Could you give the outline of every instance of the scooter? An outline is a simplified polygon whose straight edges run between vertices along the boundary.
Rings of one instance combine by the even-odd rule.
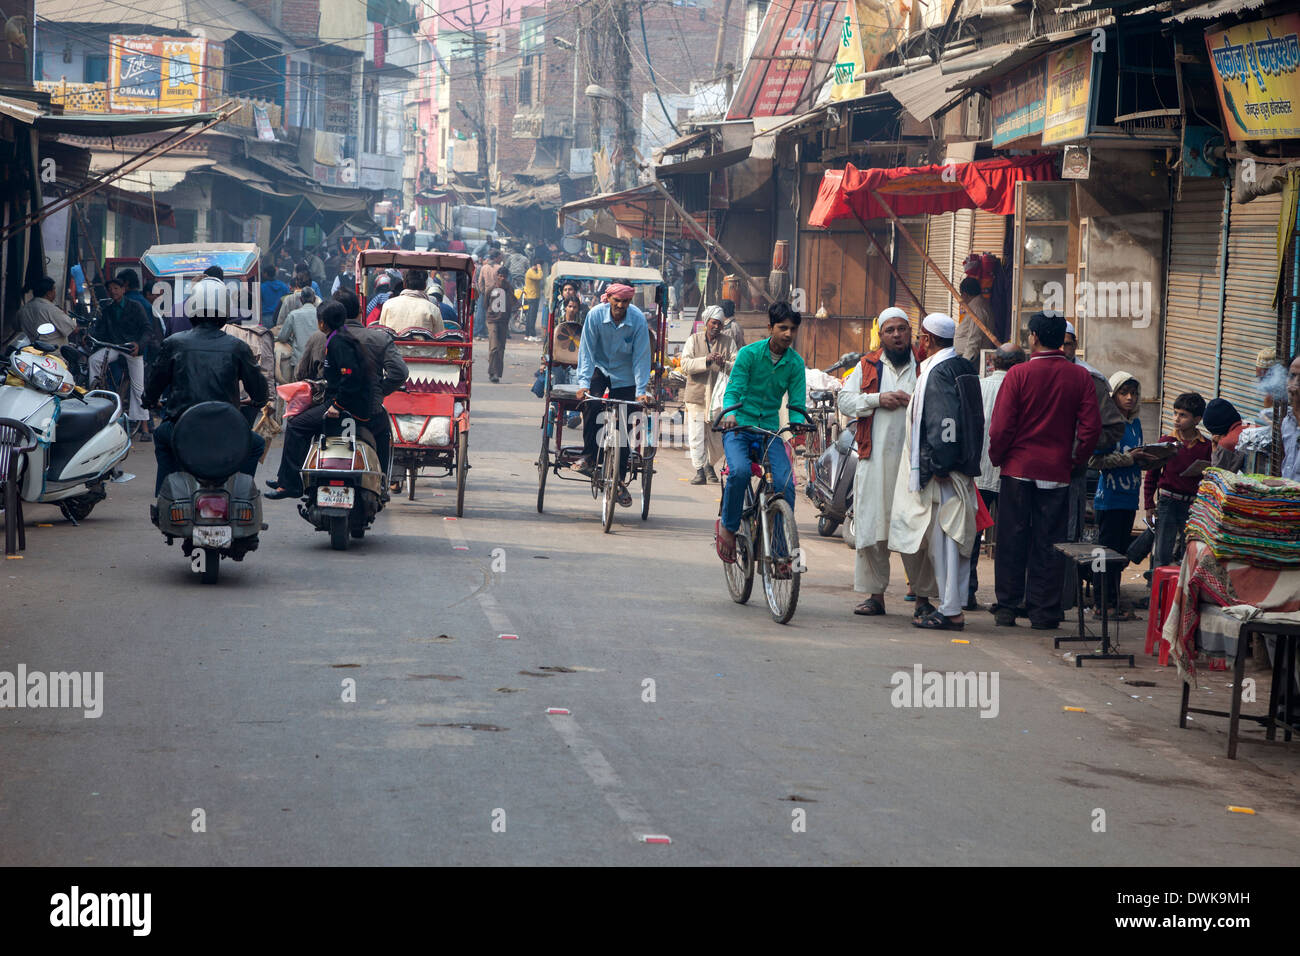
[[[313,442],[301,470],[305,501],[298,506],[299,514],[319,531],[328,531],[332,549],[340,551],[348,550],[349,537],[361,540],[383,506],[383,493],[389,478],[381,471],[374,439],[370,432],[350,418],[327,419],[325,423],[326,432]]]
[[[34,433],[38,445],[20,461],[18,494],[24,502],[57,504],[65,517],[75,525],[88,516],[97,504],[106,498],[105,482],[131,480],[116,469],[132,447],[121,397],[112,392],[95,389],[81,394],[67,365],[53,346],[32,342],[23,334],[12,343],[0,367],[7,373],[0,389],[0,417],[24,422]],[[46,323],[37,330],[40,335],[53,334],[55,327]]]
[[[857,461],[854,430],[851,426],[841,431],[837,438],[811,465],[809,480],[806,485],[806,493],[818,511],[818,533],[824,537],[833,536],[842,522],[852,521],[853,490]],[[835,394],[827,391],[811,391],[808,397],[810,410],[816,405],[830,404],[833,413]],[[847,353],[825,371],[829,376],[854,364],[861,359],[861,353]]]
[[[220,561],[224,557],[239,561],[259,546],[259,532],[267,528],[262,522],[262,498],[252,477],[237,471],[250,452],[251,439],[247,421],[235,405],[217,401],[199,403],[186,410],[175,423],[172,433],[172,452],[182,470],[169,474],[163,483],[155,505],[151,506],[151,519],[170,546],[180,539],[183,553],[190,559],[191,568],[206,585],[218,582]]]

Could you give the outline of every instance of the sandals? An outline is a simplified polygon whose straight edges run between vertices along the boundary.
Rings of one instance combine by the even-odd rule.
[[[721,527],[720,518],[715,523],[715,549],[719,558],[725,563],[733,565],[736,561],[736,551],[734,541],[729,545],[725,543],[720,533]]]
[[[884,615],[886,612],[883,602],[873,597],[871,597],[853,609],[854,615],[871,616],[877,616]]]
[[[913,619],[913,626],[921,629],[944,630],[960,631],[964,630],[964,622],[956,623],[936,610],[927,617]]]

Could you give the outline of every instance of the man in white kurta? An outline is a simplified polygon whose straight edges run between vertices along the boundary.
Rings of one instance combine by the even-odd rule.
[[[897,307],[884,310],[878,319],[882,349],[864,356],[838,394],[838,411],[854,420],[871,419],[853,423],[859,438],[853,500],[854,513],[855,591],[868,593],[868,599],[854,609],[855,614],[874,616],[884,614],[884,594],[890,582],[891,556],[888,541],[895,485],[907,433],[908,405],[916,384],[917,363],[911,342],[911,327],[905,312]],[[933,611],[928,598],[938,595],[926,551],[903,555],[905,571],[918,597],[916,613]]]
[[[922,363],[913,400],[909,404],[908,427],[894,495],[894,509],[889,532],[889,547],[905,554],[928,551],[938,586],[938,609],[930,615],[914,619],[914,627],[959,630],[964,628],[963,605],[968,585],[978,505],[973,479],[951,466],[962,410],[954,380],[961,374],[973,374],[974,368],[952,348],[956,326],[951,317],[937,313],[926,316],[922,324],[922,347],[929,357]],[[946,470],[926,473],[928,468],[942,465]],[[934,423],[941,438],[936,443]],[[978,456],[972,466],[978,470]]]

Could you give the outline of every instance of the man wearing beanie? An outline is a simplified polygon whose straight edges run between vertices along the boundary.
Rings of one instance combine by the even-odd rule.
[[[1241,433],[1246,426],[1240,415],[1230,402],[1221,398],[1216,398],[1208,402],[1201,422],[1215,443],[1211,455],[1211,466],[1233,472],[1239,472],[1244,464],[1245,454],[1237,450],[1237,443]]]
[[[1053,546],[1066,540],[1068,493],[1071,471],[1086,464],[1102,434],[1099,407],[1089,371],[1069,361],[1062,349],[1067,327],[1061,314],[1044,310],[1031,317],[1029,325],[1030,360],[1009,370],[995,403],[989,435],[989,461],[1000,468],[998,543],[995,560],[996,624],[1014,627],[1017,607],[1024,605],[1034,629],[1053,629],[1062,621],[1061,594],[1064,581],[1063,565]]]
[[[950,316],[933,312],[922,321],[921,347],[928,356],[920,367],[913,397],[908,403],[907,430],[894,493],[893,514],[889,530],[889,548],[909,556],[927,547],[938,591],[938,608],[927,616],[914,616],[913,625],[925,629],[964,630],[963,606],[967,594],[979,499],[972,477],[980,474],[984,431],[982,402],[974,367],[952,347],[957,325]]]

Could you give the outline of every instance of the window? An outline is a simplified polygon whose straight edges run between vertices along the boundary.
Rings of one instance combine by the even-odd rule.
[[[375,154],[378,150],[379,99],[376,84],[368,84],[365,94],[365,123],[363,152]]]
[[[533,80],[532,56],[525,58],[525,65],[521,70],[518,76],[518,93],[517,102],[519,107],[532,106]]]
[[[89,55],[85,56],[85,83],[99,83],[107,81],[109,70],[109,60],[107,55]]]

